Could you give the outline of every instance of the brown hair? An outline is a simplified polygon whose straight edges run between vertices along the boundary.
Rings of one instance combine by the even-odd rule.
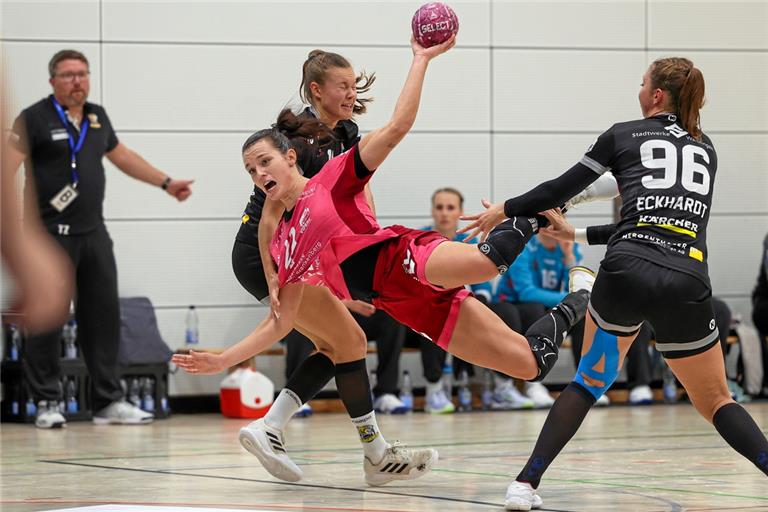
[[[431,199],[432,204],[434,205],[436,196],[440,193],[450,193],[456,195],[459,199],[460,203],[460,207],[463,209],[464,197],[460,191],[455,188],[451,187],[444,187],[438,189],[433,192]]]
[[[306,142],[310,140],[317,141],[322,138],[332,137],[332,131],[318,119],[311,116],[297,116],[289,109],[285,109],[279,113],[277,121],[271,127],[257,131],[247,138],[242,148],[243,153],[250,147],[260,140],[268,137],[275,148],[284,154],[291,148],[301,152],[309,148],[314,143]]]
[[[58,52],[50,59],[48,66],[49,74],[52,79],[55,76],[58,63],[64,60],[78,60],[84,62],[89,67],[89,63],[86,57],[80,52],[75,50],[67,49]]]
[[[309,53],[302,70],[302,80],[300,86],[300,97],[306,103],[314,105],[314,100],[310,86],[312,82],[323,84],[328,70],[332,68],[352,68],[350,61],[338,54],[317,49]],[[360,98],[360,95],[368,92],[375,81],[375,73],[368,75],[363,71],[354,79],[358,96],[353,107],[353,114],[364,114],[367,109],[366,103],[372,102],[374,98]]]
[[[700,110],[705,102],[705,83],[701,71],[695,67],[692,61],[685,58],[672,57],[659,59],[653,62],[650,67],[651,87],[654,89],[659,88],[670,93],[672,101],[671,106],[679,117],[684,129],[697,140],[701,139],[702,132],[700,125]]]

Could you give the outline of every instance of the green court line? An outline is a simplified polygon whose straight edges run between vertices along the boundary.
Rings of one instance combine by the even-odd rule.
[[[583,484],[592,485],[601,485],[609,487],[624,488],[632,488],[646,490],[652,490],[704,495],[708,496],[725,497],[730,497],[768,501],[768,496],[753,496],[722,492],[711,492],[683,489],[652,486],[646,486],[628,483],[616,483],[606,482],[601,479],[565,479],[561,478],[547,477],[548,481],[563,483]],[[514,476],[509,474],[471,471],[444,469],[439,469],[435,468],[432,472],[439,472],[499,477],[508,478],[514,478]],[[691,475],[694,476],[705,476],[703,475]],[[679,474],[674,477],[679,478]]]

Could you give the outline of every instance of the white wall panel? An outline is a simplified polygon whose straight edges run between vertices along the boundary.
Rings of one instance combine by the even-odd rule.
[[[768,231],[768,216],[753,216],[749,217],[733,216],[712,216],[709,222],[707,236],[709,255],[709,269],[714,293],[741,294],[750,294],[754,286],[758,274],[761,257],[762,241]]]
[[[201,217],[230,217],[234,227],[252,191],[252,182],[243,167],[240,152],[241,146],[248,134],[221,134],[135,133],[121,134],[118,128],[118,137],[122,142],[169,175],[177,178],[194,179],[193,194],[187,201],[180,203],[159,189],[140,182],[119,171],[106,160],[108,177],[105,204],[105,217],[109,219]]]
[[[148,296],[156,306],[185,306],[191,304],[206,306],[221,305],[246,305],[255,303],[255,299],[239,286],[231,267],[231,251],[238,225],[229,220],[217,221],[114,221],[107,224],[113,238],[118,270],[120,296]]]
[[[625,0],[618,2],[601,1],[497,0],[493,2],[493,44],[511,46],[556,47],[641,48],[644,44],[644,2],[640,0]]]
[[[648,6],[649,11],[648,30],[650,47],[659,48],[732,49],[768,49],[768,3],[763,0],[737,1],[725,0],[691,1],[650,0]]]
[[[646,68],[645,58],[642,52],[603,51],[598,52],[539,50],[494,50],[494,130],[537,131],[589,130],[604,131],[616,122],[641,118],[637,97],[642,76]]]
[[[712,137],[718,156],[718,170],[716,175],[715,192],[712,210],[715,214],[722,212],[768,212],[768,135],[743,135],[717,134]]]
[[[501,201],[524,193],[545,181],[555,178],[577,163],[600,133],[592,134],[573,134],[569,135],[555,134],[503,134],[494,136],[495,145],[494,174],[494,201]],[[577,216],[586,215],[595,215],[610,216],[613,204],[609,201],[600,201],[579,206],[571,212]]]
[[[0,32],[3,38],[18,39],[95,40],[99,40],[99,0],[3,0],[0,4]]]
[[[169,0],[154,1],[104,0],[104,39],[126,41],[258,43],[319,46],[333,44],[357,45],[394,44],[409,45],[411,16],[424,1],[374,1],[354,2],[332,1],[261,1],[182,2]],[[460,20],[461,44],[488,45],[489,5],[488,1],[465,0],[449,2]],[[168,20],[183,20],[183,22],[169,24]]]
[[[74,49],[83,53],[89,61],[91,71],[89,100],[96,103],[101,103],[100,89],[99,48],[98,44],[92,43],[4,42],[2,46],[3,57],[6,73],[6,79],[10,93],[9,112],[12,117],[16,117],[20,111],[52,93],[52,88],[49,82],[48,63],[55,53],[63,49]]]
[[[745,131],[768,131],[768,53],[721,52],[689,52],[656,52],[651,54],[649,63],[657,58],[679,55],[691,59],[702,72],[705,79],[707,102],[701,111],[702,128],[706,131],[722,130]]]
[[[104,50],[106,95],[116,124],[124,129],[253,130],[272,123],[280,109],[288,103],[297,102],[302,66],[310,47],[287,47],[277,48],[180,45],[164,46],[106,44]],[[488,129],[489,110],[488,97],[488,53],[469,49],[457,49],[431,63],[416,129]],[[378,80],[370,94],[377,100],[370,108],[370,113],[360,118],[362,129],[379,127],[390,118],[411,62],[411,51],[402,47],[342,50],[356,68],[377,72]]]
[[[450,186],[458,189],[464,194],[467,208],[472,210],[480,206],[480,200],[490,195],[489,148],[489,135],[482,134],[446,135],[424,134],[412,134],[403,141],[374,176],[371,181],[378,215],[389,215],[430,216],[430,195],[438,188]]]

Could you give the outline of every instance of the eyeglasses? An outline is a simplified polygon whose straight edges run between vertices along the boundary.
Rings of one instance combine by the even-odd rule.
[[[88,80],[90,73],[90,71],[82,71],[80,72],[68,72],[60,73],[55,76],[65,82],[73,82],[76,78],[81,81]]]

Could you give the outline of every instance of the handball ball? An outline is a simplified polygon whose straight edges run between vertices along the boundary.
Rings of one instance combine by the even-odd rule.
[[[439,2],[432,2],[423,5],[416,11],[412,19],[412,28],[413,34],[416,40],[422,47],[427,48],[442,43],[458,32],[459,26],[458,18],[453,10],[446,4]]]

